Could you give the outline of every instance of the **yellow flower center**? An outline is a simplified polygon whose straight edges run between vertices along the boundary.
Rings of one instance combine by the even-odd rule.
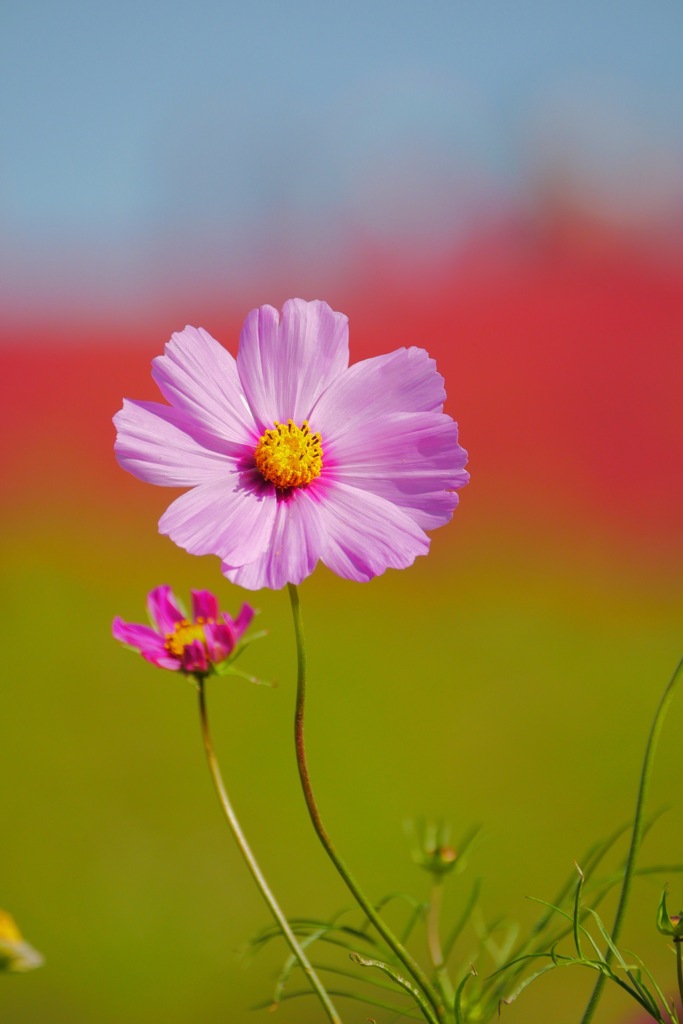
[[[0,943],[7,942],[12,944],[17,943],[21,943],[23,940],[14,920],[10,914],[4,911],[0,910]]]
[[[181,657],[185,646],[192,644],[195,640],[199,640],[203,644],[207,643],[203,626],[208,622],[212,621],[200,617],[194,624],[186,619],[180,621],[175,624],[174,631],[165,635],[165,648],[171,654],[177,657]]]
[[[320,433],[312,434],[307,420],[299,428],[291,419],[285,424],[275,422],[274,428],[265,431],[259,441],[255,451],[255,463],[264,479],[281,489],[305,486],[321,474],[323,463],[323,453]]]

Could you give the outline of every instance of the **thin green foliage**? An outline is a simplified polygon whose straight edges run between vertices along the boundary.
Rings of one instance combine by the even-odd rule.
[[[273,1004],[278,1005],[281,1001],[292,972],[297,965],[298,961],[294,955],[290,955],[286,960],[284,965],[276,981],[273,998]],[[305,950],[315,942],[320,936],[321,932],[313,932],[300,940],[300,947]]]
[[[327,922],[306,918],[296,918],[291,921],[292,929],[296,934],[305,937],[315,933],[316,940],[351,951],[357,950],[359,942],[366,944],[372,953],[377,950],[378,944],[376,940],[358,929],[345,925],[338,925],[334,920]],[[281,934],[277,928],[268,926],[251,939],[244,954],[245,957],[258,953],[261,948],[276,939],[281,938]]]
[[[605,840],[587,850],[585,870],[576,865],[571,879],[558,890],[561,903],[529,897],[544,910],[530,931],[538,946],[540,936],[546,933],[545,946],[511,956],[510,950],[529,947],[528,936],[516,941],[516,926],[500,914],[486,923],[477,909],[482,884],[478,878],[473,882],[459,917],[443,946],[450,956],[468,925],[477,938],[477,950],[456,973],[460,980],[452,1005],[453,1022],[492,1021],[502,1005],[513,1003],[534,981],[558,968],[581,966],[604,976],[623,991],[660,1024],[679,1024],[674,1010],[664,1012],[667,1003],[660,987],[642,962],[634,955],[617,949],[597,912],[597,905],[622,881],[623,871],[599,879],[591,878],[625,829],[621,827]],[[309,917],[294,918],[291,923],[304,948],[320,943],[349,952],[354,965],[375,968],[384,973],[387,982],[339,965],[315,963],[314,968],[322,973],[334,974],[375,989],[412,997],[419,1011],[400,1010],[361,990],[329,991],[374,1007],[389,1009],[408,1019],[435,1020],[434,1014],[415,985],[401,974],[392,955],[369,931],[365,920],[359,927],[341,919],[355,908],[346,908],[325,921]],[[376,903],[378,909],[400,900],[412,910],[407,924],[408,935],[425,915],[429,905],[404,893],[394,892]],[[278,976],[272,1006],[297,994],[287,990],[297,963],[291,955]],[[275,925],[266,927],[251,941],[250,950],[256,952],[281,934]],[[645,866],[636,872],[637,876],[683,871],[683,864]],[[484,977],[473,972],[472,963],[490,959],[494,969]],[[573,953],[560,950],[560,943],[571,936]],[[494,938],[501,929],[507,930],[502,943]],[[606,944],[610,960],[603,955],[601,942]],[[586,924],[595,924],[595,936]],[[543,965],[535,969],[531,968],[541,960]],[[359,951],[360,943],[367,951]]]
[[[662,696],[653,720],[646,745],[642,766],[634,814],[630,845],[618,903],[610,935],[614,943],[618,942],[625,918],[638,857],[644,833],[644,816],[654,758],[660,734],[675,690],[683,674],[683,658],[681,658]],[[600,999],[605,981],[604,977],[599,977],[585,1010],[581,1024],[590,1024]],[[610,959],[611,949],[607,949],[606,960]]]
[[[393,967],[383,961],[376,959],[363,957],[359,954],[353,952],[349,958],[359,966],[376,968],[388,975],[399,986],[411,995],[421,1010],[426,1020],[433,1024],[438,1024],[438,1019],[429,1004],[415,984],[401,974]]]
[[[347,968],[317,963],[313,965],[318,969],[330,973],[337,974],[344,977],[355,980],[365,985],[386,990],[396,994],[397,988],[395,983],[388,983],[378,979],[375,975],[369,972],[357,972]],[[403,989],[400,994],[406,994]],[[353,959],[350,955],[349,959]]]
[[[581,930],[579,924],[580,920],[581,902],[581,895],[585,877],[578,864],[576,866],[579,877],[576,888],[574,907],[573,932],[575,945],[579,958],[583,958],[583,954],[581,944]]]
[[[628,854],[614,872],[597,873],[631,826],[622,824],[604,839],[592,844],[560,887],[553,901],[530,897],[543,911],[522,937],[517,924],[502,914],[486,920],[479,908],[481,879],[473,880],[458,916],[442,944],[439,932],[444,884],[459,874],[466,865],[461,853],[469,849],[479,829],[471,829],[462,836],[459,852],[446,844],[450,833],[447,824],[419,822],[413,857],[432,877],[431,899],[424,901],[403,892],[392,892],[373,905],[373,918],[367,915],[359,927],[342,921],[345,909],[326,921],[309,918],[294,919],[291,926],[305,948],[321,943],[347,951],[354,966],[375,969],[384,975],[385,981],[362,976],[345,966],[315,963],[315,970],[362,983],[367,990],[335,990],[330,993],[395,1012],[398,1018],[421,1019],[431,1024],[484,1024],[500,1013],[500,1007],[512,1003],[539,978],[560,968],[581,967],[597,974],[600,986],[609,980],[660,1024],[679,1024],[678,1016],[653,976],[637,955],[623,949],[597,913],[600,903],[620,885],[623,899],[625,880],[648,875],[683,872],[683,864],[674,863],[639,867],[635,864],[633,834]],[[374,917],[393,903],[401,903],[409,910],[400,937],[401,944],[419,937],[418,926],[423,923],[433,971],[428,984],[439,989],[447,1016],[441,1019],[425,988],[404,972],[400,962],[383,938],[373,936]],[[278,977],[273,1004],[309,993],[289,989],[297,959],[289,955]],[[466,958],[461,951],[457,985],[452,985],[447,962],[454,956],[466,933],[475,938],[476,945]],[[402,1010],[382,1001],[380,990],[411,998],[416,1006]],[[661,812],[644,819],[642,792],[639,798],[638,844],[651,828]],[[272,925],[252,940],[251,951],[257,951],[280,934]],[[493,969],[483,974],[480,964],[490,963]],[[652,736],[647,751],[651,760]]]
[[[523,956],[524,952],[546,955],[549,948],[556,949],[559,943],[569,935],[573,935],[575,947],[582,940],[576,923],[586,919],[590,911],[594,911],[608,894],[623,881],[624,861],[620,870],[607,878],[597,879],[591,878],[606,856],[628,829],[628,825],[622,825],[604,840],[594,843],[584,854],[582,871],[583,879],[577,888],[575,872],[571,874],[558,892],[553,902],[531,899],[546,908],[526,937],[517,947],[514,955],[502,971],[496,971],[482,982],[482,990],[490,992],[491,1002],[495,1000],[505,1003],[509,1000],[510,987],[524,973],[529,961]],[[634,872],[635,876],[683,871],[683,865],[679,864],[647,866]],[[659,811],[649,818],[643,829],[643,834],[647,833],[663,812]],[[568,902],[573,890],[574,913],[570,913]],[[567,923],[563,926],[553,925],[559,915]],[[591,895],[589,905],[583,905],[583,897],[589,891]],[[532,940],[539,938],[544,932],[549,933],[542,942]],[[561,961],[563,966],[575,961]],[[528,987],[526,980],[519,989]],[[588,936],[592,946],[596,941]],[[601,960],[599,948],[596,954]]]
[[[470,920],[475,907],[478,901],[481,889],[481,878],[476,878],[471,889],[470,894],[461,914],[445,942],[443,947],[444,957],[448,959],[454,947],[461,935],[464,929]]]
[[[570,931],[573,936],[576,956],[558,953],[555,945],[547,952],[525,954],[512,961],[497,973],[503,973],[509,968],[521,965],[523,971],[533,960],[549,958],[552,962],[533,972],[520,983],[501,1001],[505,1004],[511,1004],[537,978],[560,967],[580,966],[597,972],[599,976],[611,981],[624,991],[656,1021],[660,1024],[679,1024],[675,1008],[668,1009],[666,998],[650,972],[638,957],[631,953],[626,954],[617,947],[597,912],[592,907],[582,907],[581,900],[584,880],[581,873],[575,889],[573,913],[569,914],[566,910],[543,900],[534,900],[547,908],[550,913],[570,922]],[[603,954],[599,942],[581,922],[583,917],[589,917],[594,921],[602,941],[606,943],[608,954]],[[594,952],[594,957],[589,957],[583,952],[583,940],[588,941]],[[644,973],[655,993],[650,988],[643,979]]]
[[[424,1017],[408,1010],[370,997],[364,997],[362,1001],[367,1005],[388,1011],[394,1014],[399,1018],[424,1021]],[[336,998],[347,998],[354,1001],[358,1001],[358,995],[352,991],[346,990],[329,988],[327,993]],[[312,993],[307,989],[302,989],[283,994],[281,1003],[308,996]],[[274,1010],[278,1007],[268,1000],[252,1006],[252,1011],[265,1010]]]
[[[420,919],[424,917],[428,908],[428,904],[415,898],[412,895],[400,892],[393,892],[381,898],[375,905],[376,912],[380,913],[393,902],[403,901],[411,908],[411,913],[400,935],[400,940],[403,944],[408,940],[415,926]],[[369,933],[373,923],[366,917],[361,929],[364,933]]]
[[[454,1011],[456,1024],[465,1024],[465,1020],[463,1016],[462,1007],[462,998],[465,987],[472,978],[477,976],[477,972],[472,964],[470,970],[461,980],[455,992],[454,1007]]]

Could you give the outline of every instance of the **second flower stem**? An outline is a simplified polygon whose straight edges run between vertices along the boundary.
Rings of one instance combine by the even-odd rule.
[[[298,591],[295,585],[288,583],[288,588],[293,616],[297,650],[297,692],[295,716],[295,741],[298,770],[305,800],[314,829],[333,864],[357,902],[378,932],[423,992],[429,1005],[423,1009],[429,1009],[433,1016],[426,1018],[438,1023],[447,1021],[446,1011],[439,994],[432,985],[423,970],[381,917],[374,906],[367,898],[335,847],[322,821],[312,789],[307,763],[304,733],[307,667],[304,631]]]
[[[612,944],[616,946],[619,939],[624,921],[643,833],[645,808],[655,753],[662,727],[675,689],[683,674],[683,659],[681,659],[672,676],[659,703],[649,734],[642,766],[633,824],[631,841],[624,872],[620,896],[611,933]],[[590,1024],[601,996],[607,976],[600,972],[580,1024]],[[610,963],[613,957],[611,949],[607,949],[605,956],[606,963]]]
[[[224,813],[237,844],[257,886],[281,930],[294,956],[300,965],[323,1006],[331,1024],[342,1024],[341,1019],[317,974],[299,943],[265,878],[248,843],[228,796],[214,751],[208,721],[205,692],[205,679],[201,676],[196,676],[198,694],[201,730],[208,763],[216,791]]]

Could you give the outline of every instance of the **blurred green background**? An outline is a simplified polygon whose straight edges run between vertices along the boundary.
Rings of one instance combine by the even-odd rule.
[[[682,652],[683,285],[681,5],[578,1],[573,4],[346,3],[146,3],[28,2],[1,5],[0,124],[0,378],[3,672],[0,777],[3,781],[0,902],[46,959],[32,975],[0,977],[0,1020],[9,1024],[207,1024],[267,1019],[248,1009],[268,997],[286,950],[279,943],[247,963],[242,951],[269,918],[224,825],[203,758],[194,690],[112,642],[111,619],[143,620],[146,593],[163,582],[186,600],[190,587],[207,587],[235,614],[246,597],[269,635],[245,655],[244,666],[278,685],[271,689],[227,679],[210,683],[209,702],[218,753],[236,810],[287,913],[328,915],[350,902],[311,831],[298,788],[292,740],[296,656],[286,593],[244,594],[221,578],[217,559],[194,559],[157,534],[156,523],[173,495],[133,480],[114,464],[112,418],[124,398],[157,399],[148,367],[172,332],[189,322],[206,328],[235,353],[241,322],[252,305],[319,296],[350,316],[352,360],[416,343],[437,359],[473,474],[452,523],[433,535],[431,554],[408,570],[355,586],[320,569],[300,588],[310,650],[309,762],[323,818],[371,898],[399,889],[426,897],[428,879],[412,862],[403,822],[419,814],[451,820],[455,835],[482,824],[467,867],[447,896],[446,919],[456,917],[476,876],[483,876],[482,914],[530,923],[537,915],[527,896],[550,898],[587,848],[632,815],[644,745],[658,699]],[[683,859],[680,764],[683,700],[677,699],[666,724],[654,771],[650,808],[668,808],[646,839],[643,865]],[[674,992],[674,954],[654,926],[661,885],[670,881],[672,908],[683,894],[680,875],[638,880],[623,942],[647,960],[667,993]],[[502,1014],[511,1024],[576,1023],[594,979],[568,970],[542,979]],[[636,1021],[635,1005],[608,991],[596,1023]],[[282,1024],[322,1020],[311,998],[278,1010]],[[390,1022],[392,1015],[345,1003],[344,1022]],[[453,961],[466,966],[477,947],[470,931]]]
[[[191,586],[212,588],[234,614],[244,599],[252,600],[269,635],[246,653],[244,666],[278,685],[273,690],[230,679],[211,681],[209,699],[217,749],[235,805],[268,876],[288,913],[325,915],[350,903],[310,830],[295,775],[292,740],[295,654],[286,592],[247,594],[221,580],[215,558],[193,559],[155,531],[169,494],[129,478],[112,461],[110,416],[122,373],[131,377],[129,393],[153,397],[146,351],[123,353],[97,378],[84,351],[64,349],[54,366],[40,349],[31,353],[40,376],[21,371],[22,354],[15,354],[14,451],[21,450],[3,532],[5,671],[1,759],[5,832],[1,860],[3,902],[47,961],[30,976],[3,978],[4,1019],[11,1021],[247,1021],[249,1007],[268,997],[284,948],[274,948],[247,966],[238,956],[245,940],[269,920],[221,817],[204,762],[194,692],[184,679],[155,669],[111,641],[111,618],[143,621],[147,590],[167,581],[186,599]],[[483,826],[466,872],[455,880],[446,910],[454,918],[476,876],[484,876],[482,909],[487,919],[504,912],[524,924],[536,915],[526,896],[549,898],[592,840],[605,836],[632,813],[641,758],[651,716],[680,652],[681,595],[673,540],[629,550],[602,519],[568,525],[537,484],[535,521],[521,522],[526,504],[511,497],[463,423],[463,441],[471,448],[473,477],[451,524],[434,535],[431,554],[410,569],[361,585],[340,580],[321,568],[300,588],[310,649],[309,746],[311,769],[324,819],[372,898],[397,889],[425,897],[427,879],[412,863],[402,823],[419,814],[450,819],[457,835],[476,822]],[[643,864],[680,860],[682,833],[678,761],[683,706],[675,702],[656,764],[650,808],[670,807],[647,840]],[[653,925],[662,878],[638,881],[624,944],[646,957],[668,991],[673,991],[673,956]],[[511,1020],[576,1020],[591,979],[558,972],[504,1013]],[[22,387],[38,389],[39,378],[57,397],[61,416],[44,403],[20,401]],[[312,1000],[280,1010],[282,1021],[319,1020],[318,1006]],[[632,1007],[619,997],[605,1000],[604,1020],[631,1020]],[[459,946],[457,964],[477,948],[472,934]],[[363,1020],[372,1012],[351,1005],[344,1019]],[[671,876],[674,901],[682,886]]]

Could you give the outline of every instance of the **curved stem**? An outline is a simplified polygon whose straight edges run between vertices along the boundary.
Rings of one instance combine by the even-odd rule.
[[[199,701],[199,708],[202,736],[208,763],[216,791],[224,813],[237,844],[257,886],[280,928],[293,954],[296,958],[323,1006],[331,1024],[342,1024],[341,1020],[314,968],[306,956],[264,877],[247,841],[228,796],[214,751],[208,721],[205,693],[205,678],[198,675],[196,679]]]
[[[652,724],[644,756],[634,817],[631,842],[625,868],[620,897],[611,933],[612,942],[616,945],[621,933],[642,838],[644,813],[655,752],[665,717],[676,686],[683,674],[683,657],[678,664],[662,696]],[[580,1024],[589,1024],[597,1007],[607,976],[601,973],[595,985]],[[608,964],[614,956],[609,948],[604,958]]]
[[[321,819],[312,789],[307,764],[304,735],[304,725],[306,690],[306,652],[302,618],[298,592],[295,585],[287,584],[292,608],[297,648],[297,692],[295,716],[295,741],[298,770],[305,800],[314,829],[333,864],[357,902],[378,932],[423,992],[439,1021],[446,1022],[446,1011],[439,994],[432,985],[422,969],[379,915],[373,904],[369,901],[336,849]]]

